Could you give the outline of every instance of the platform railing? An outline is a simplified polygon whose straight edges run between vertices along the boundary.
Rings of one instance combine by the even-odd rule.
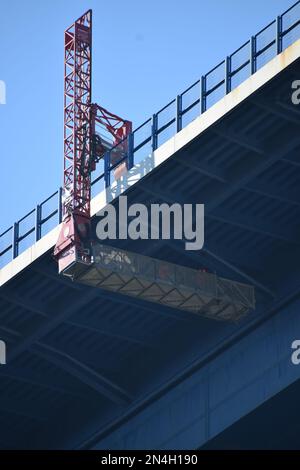
[[[142,160],[218,101],[294,42],[300,38],[300,0],[271,22],[236,50],[185,90],[137,128],[123,141],[105,154],[102,163],[95,173],[95,177],[92,182],[92,192],[102,190],[113,182],[115,168],[122,162],[126,162],[127,168],[131,168]],[[61,222],[61,205],[62,191],[60,187],[59,189],[6,230],[0,236],[0,267],[16,257],[25,249],[43,236],[52,228]],[[116,162],[116,154],[120,157]]]

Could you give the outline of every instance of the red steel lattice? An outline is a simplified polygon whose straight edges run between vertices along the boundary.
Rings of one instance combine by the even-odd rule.
[[[127,148],[126,138],[133,128],[131,122],[122,119],[96,104],[91,103],[92,42],[92,11],[88,10],[65,31],[65,51],[64,102],[64,175],[62,208],[63,224],[55,247],[54,254],[58,261],[60,272],[73,263],[89,263],[91,258],[90,215],[91,189],[91,173],[95,168],[96,162],[100,160],[106,151],[121,142],[121,150],[126,156]],[[98,125],[114,138],[110,144],[96,132],[96,125]],[[127,165],[122,163],[115,168],[115,178],[120,177]],[[119,161],[118,150],[110,156],[112,166]]]

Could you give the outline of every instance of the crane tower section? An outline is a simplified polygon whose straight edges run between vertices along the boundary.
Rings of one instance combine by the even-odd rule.
[[[64,83],[64,186],[65,196],[63,204],[63,217],[67,216],[72,213],[85,217],[89,217],[90,211],[90,174],[84,166],[89,164],[91,125],[90,127],[91,97],[91,77],[92,59],[91,55],[92,27],[92,11],[90,10],[83,15],[69,28],[65,32],[64,58],[65,62],[64,67],[65,78]]]
[[[114,167],[115,178],[119,178],[127,168],[123,158],[127,153],[127,136],[132,130],[132,123],[119,117],[97,104],[92,102],[92,11],[88,10],[65,31],[64,42],[64,165],[62,211],[63,222],[54,253],[59,265],[59,272],[63,272],[68,267],[77,263],[89,264],[91,260],[91,237],[90,233],[91,173],[96,167],[96,163],[103,157],[105,153],[122,142],[119,148],[109,154],[110,164]],[[122,163],[118,163],[122,158]]]

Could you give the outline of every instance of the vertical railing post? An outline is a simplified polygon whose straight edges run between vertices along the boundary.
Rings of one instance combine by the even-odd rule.
[[[152,147],[152,151],[155,151],[157,148],[158,141],[157,137],[157,123],[158,119],[157,114],[153,114],[152,118],[151,135]]]
[[[282,51],[282,16],[278,16],[276,22],[276,46],[277,54],[280,54]]]
[[[255,73],[256,71],[256,36],[252,36],[250,40],[250,71],[251,75]]]
[[[229,56],[227,56],[225,60],[225,94],[227,94],[231,92],[231,57]]]
[[[40,240],[41,236],[41,210],[42,208],[40,204],[39,203],[36,207],[36,211],[35,232],[35,239],[36,241]]]
[[[200,80],[200,114],[204,113],[206,110],[206,76],[202,76]]]
[[[106,188],[110,186],[110,153],[111,152],[107,151],[104,156],[104,172],[105,186]]]
[[[63,215],[62,198],[63,193],[63,189],[61,186],[58,190],[58,223],[60,224],[62,221]]]
[[[132,132],[128,135],[127,140],[128,153],[127,164],[128,170],[130,170],[134,165],[134,133]]]
[[[176,132],[180,132],[182,129],[182,95],[177,95],[176,100]]]
[[[13,259],[17,257],[19,253],[19,222],[15,222],[13,228],[13,238],[12,242],[13,248]]]

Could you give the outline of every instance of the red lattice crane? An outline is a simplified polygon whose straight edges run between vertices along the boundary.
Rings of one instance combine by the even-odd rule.
[[[97,163],[108,149],[113,147],[125,139],[132,132],[132,123],[113,114],[97,104],[92,104],[92,83],[91,79],[92,67],[92,11],[88,10],[65,31],[64,61],[65,65],[64,82],[64,171],[62,213],[63,219],[62,226],[54,252],[54,256],[58,260],[59,272],[63,272],[67,267],[74,263],[89,263],[91,259],[91,243],[90,230],[91,173],[95,168]],[[112,137],[112,141],[108,141],[96,132],[96,125],[101,127],[108,134]],[[115,168],[115,176],[117,179],[124,170],[124,162]],[[118,162],[111,161],[111,165]]]

